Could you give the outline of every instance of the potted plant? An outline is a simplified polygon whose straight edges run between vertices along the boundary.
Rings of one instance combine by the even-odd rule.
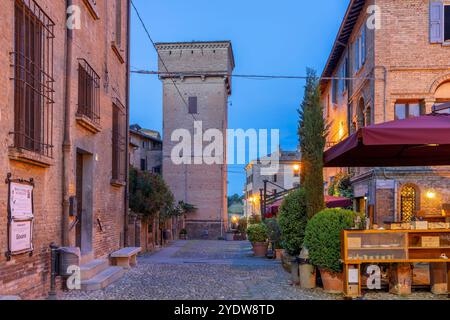
[[[237,240],[244,241],[245,241],[247,237],[246,235],[248,223],[246,217],[241,217],[243,218],[240,218],[237,229],[237,234],[236,236]]]
[[[343,293],[343,280],[342,265],[340,261],[341,257],[341,230],[353,228],[354,224],[356,213],[348,210],[338,209],[326,209],[315,215],[308,223],[305,234],[304,244],[308,248],[311,261],[313,265],[319,268],[323,284],[324,290],[329,293]]]
[[[248,239],[252,243],[255,256],[260,257],[265,257],[267,253],[268,247],[267,239],[268,237],[268,230],[265,224],[259,223],[261,224],[254,224],[250,225],[247,229]]]
[[[269,240],[272,244],[275,256],[277,260],[281,260],[282,253],[281,242],[281,231],[277,219],[273,218],[265,219],[265,223],[268,229],[268,236]]]
[[[187,240],[187,231],[186,229],[182,229],[179,234],[179,238],[182,240]]]

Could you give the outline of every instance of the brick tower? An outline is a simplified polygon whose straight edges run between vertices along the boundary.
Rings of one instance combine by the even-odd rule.
[[[175,196],[176,201],[182,201],[197,206],[198,212],[187,215],[185,225],[190,239],[216,239],[223,235],[228,224],[227,199],[226,131],[228,124],[227,116],[228,110],[228,98],[231,94],[231,80],[230,75],[234,68],[234,60],[231,42],[227,41],[211,42],[165,43],[158,43],[157,48],[161,58],[159,62],[160,79],[163,84],[163,176]],[[195,128],[195,122],[201,122],[203,132],[209,129],[217,129],[223,133],[223,148],[224,152],[221,164],[205,164],[194,152],[194,134],[199,132]],[[173,149],[179,142],[172,140],[172,133],[178,129],[183,129],[192,135],[192,147],[191,164],[175,164],[171,157]],[[203,143],[204,148],[209,143]]]

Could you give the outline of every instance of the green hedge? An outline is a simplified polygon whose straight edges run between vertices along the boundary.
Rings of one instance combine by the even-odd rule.
[[[253,224],[249,226],[248,225],[247,232],[249,241],[253,243],[258,242],[266,242],[268,237],[268,229],[266,225],[264,224]]]
[[[308,220],[306,210],[306,198],[304,189],[299,189],[290,193],[284,200],[280,208],[278,221],[281,231],[281,239],[283,248],[291,255],[298,255],[302,249],[304,238],[306,225]]]
[[[339,260],[341,259],[341,234],[342,230],[354,227],[355,219],[358,214],[352,211],[340,209],[327,209],[314,216],[307,224],[304,242],[309,251],[312,264],[316,266],[332,272],[342,272],[342,266]]]

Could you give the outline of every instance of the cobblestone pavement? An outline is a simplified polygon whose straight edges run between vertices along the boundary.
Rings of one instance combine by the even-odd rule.
[[[202,241],[178,241],[171,246],[153,254],[144,255],[139,258],[137,267],[127,272],[123,278],[103,290],[88,292],[73,291],[64,294],[61,299],[116,300],[211,300],[329,300],[342,299],[343,296],[326,294],[321,289],[309,290],[303,290],[291,285],[289,281],[290,275],[283,270],[280,262],[266,259],[253,257],[250,244],[246,242]],[[417,292],[406,299],[446,299],[446,296],[438,297],[426,292]],[[402,298],[384,293],[372,293],[366,295],[365,299],[400,299]]]

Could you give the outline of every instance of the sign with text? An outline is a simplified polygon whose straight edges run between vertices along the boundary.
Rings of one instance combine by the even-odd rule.
[[[16,221],[12,220],[10,228],[10,250],[12,254],[19,252],[28,251],[33,249],[32,244],[32,220],[26,221]]]
[[[33,218],[33,201],[32,197],[33,193],[33,186],[26,184],[22,184],[11,182],[10,187],[10,201],[11,219],[16,220],[25,220]]]

